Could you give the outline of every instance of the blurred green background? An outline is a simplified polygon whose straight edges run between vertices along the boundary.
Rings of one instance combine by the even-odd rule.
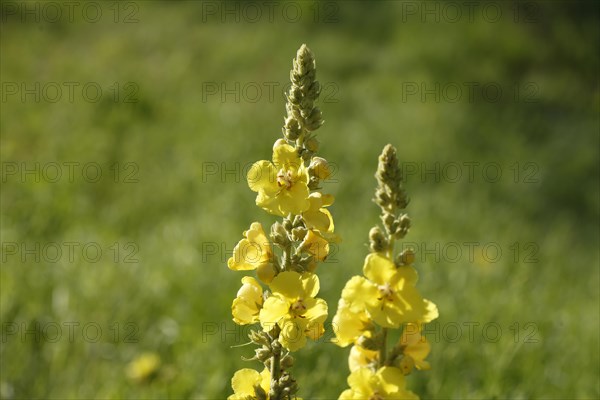
[[[246,342],[231,320],[230,307],[243,275],[227,270],[226,258],[253,220],[269,224],[276,219],[257,208],[243,175],[253,161],[270,158],[272,144],[280,135],[284,105],[283,92],[297,47],[306,42],[317,57],[318,78],[324,87],[320,103],[326,123],[318,132],[322,156],[335,166],[335,174],[323,188],[337,197],[331,209],[343,241],[319,270],[321,293],[333,315],[344,281],[361,271],[369,230],[378,220],[378,208],[371,202],[378,154],[387,142],[396,146],[405,169],[413,227],[406,239],[416,245],[421,294],[438,304],[441,318],[429,327],[432,371],[411,374],[407,385],[423,398],[450,399],[515,398],[599,398],[599,79],[599,5],[594,1],[461,3],[421,2],[273,2],[269,3],[201,2],[2,2],[1,49],[2,266],[1,271],[1,398],[107,399],[176,398],[223,399],[231,393],[230,379],[236,369],[260,365],[240,360],[253,354],[251,347],[230,347]],[[334,399],[346,386],[348,350],[322,341],[300,350],[294,371],[304,399]],[[146,352],[161,357],[155,379],[141,383],[128,376],[128,364]]]

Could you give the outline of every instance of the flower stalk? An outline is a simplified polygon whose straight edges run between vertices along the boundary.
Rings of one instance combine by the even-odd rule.
[[[417,272],[412,265],[415,261],[414,252],[409,248],[394,257],[394,243],[405,237],[411,226],[409,216],[403,212],[408,204],[408,199],[402,184],[402,173],[394,146],[386,145],[379,157],[378,167],[375,176],[377,183],[374,200],[381,210],[380,216],[383,227],[375,226],[369,231],[369,247],[371,252],[366,258],[363,268],[363,276],[354,276],[345,285],[333,322],[336,326],[336,343],[343,347],[353,344],[349,359],[351,374],[348,380],[350,387],[340,395],[339,399],[350,399],[419,398],[406,388],[405,375],[410,374],[413,369],[429,369],[429,364],[423,359],[429,354],[430,346],[421,333],[422,325],[437,318],[438,312],[435,304],[421,297],[415,286],[417,282]],[[399,342],[388,351],[388,332],[392,330],[403,330]]]
[[[290,75],[291,85],[286,97],[286,115],[282,129],[283,137],[274,142],[272,161],[262,160],[253,164],[246,177],[250,189],[257,193],[256,205],[271,214],[281,218],[272,224],[268,235],[260,223],[254,221],[234,249],[234,254],[228,261],[228,268],[239,271],[256,271],[257,279],[247,276],[242,279],[243,285],[232,305],[233,321],[241,325],[258,324],[259,328],[251,331],[250,340],[256,345],[255,356],[250,359],[262,362],[265,368],[262,373],[248,368],[237,371],[232,380],[233,393],[228,400],[256,399],[283,400],[296,399],[298,385],[289,371],[294,361],[290,353],[300,350],[309,339],[315,340],[322,336],[328,309],[326,301],[316,297],[319,290],[319,280],[315,272],[317,265],[327,257],[330,243],[338,241],[331,214],[327,208],[333,203],[333,196],[321,192],[321,184],[331,174],[325,158],[315,156],[319,146],[314,132],[323,124],[321,112],[315,105],[320,93],[320,85],[316,78],[316,65],[314,55],[305,44],[297,52]]]

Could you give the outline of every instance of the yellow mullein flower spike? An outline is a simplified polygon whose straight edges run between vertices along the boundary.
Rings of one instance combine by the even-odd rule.
[[[259,321],[258,315],[263,303],[263,290],[259,283],[252,277],[244,277],[242,280],[243,285],[239,290],[236,297],[233,302],[232,307],[232,313],[234,322],[240,325],[244,325],[254,323]]]
[[[319,289],[318,279],[316,275],[307,273],[303,275],[292,271],[286,271],[277,275],[270,284],[272,294],[264,303],[259,315],[260,322],[264,329],[271,329],[276,323],[281,330],[279,341],[288,351],[296,351],[305,345],[307,336],[314,340],[321,336],[324,330],[322,326],[327,316],[327,303],[323,300],[314,298]]]
[[[297,215],[301,214],[310,207],[308,182],[310,177],[302,159],[298,154],[295,148],[288,144],[282,139],[278,139],[273,148],[273,162],[263,160],[253,164],[247,175],[247,179],[250,189],[258,193],[256,200],[257,205],[272,214],[282,216],[290,214]]]
[[[357,400],[376,399],[380,400],[389,399],[403,399],[418,400],[418,397],[413,392],[406,390],[404,375],[398,368],[392,367],[384,367],[375,372],[368,368],[361,368],[351,373],[347,380],[350,388],[342,393],[339,398],[341,400]]]

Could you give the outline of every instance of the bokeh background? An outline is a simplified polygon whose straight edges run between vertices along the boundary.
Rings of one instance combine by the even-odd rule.
[[[1,32],[2,265],[1,270],[1,398],[105,399],[226,398],[235,369],[260,366],[240,359],[252,354],[243,334],[231,321],[230,307],[243,275],[226,269],[226,259],[251,222],[271,223],[276,219],[258,208],[243,176],[253,161],[270,158],[272,144],[280,135],[284,106],[283,93],[296,49],[306,42],[316,55],[325,125],[319,130],[320,152],[335,168],[324,190],[337,196],[332,210],[342,242],[319,270],[322,297],[328,301],[332,316],[345,280],[361,272],[369,230],[378,220],[378,208],[371,202],[378,154],[386,143],[395,145],[405,168],[413,227],[406,239],[416,248],[421,292],[439,305],[440,319],[428,328],[433,370],[411,374],[408,385],[423,398],[448,399],[517,398],[599,398],[599,384],[599,56],[600,52],[599,5],[594,1],[453,3],[433,2],[200,2],[2,2]],[[299,351],[294,371],[304,399],[334,399],[346,386],[348,351],[322,340]],[[150,379],[133,380],[130,363],[143,357]]]

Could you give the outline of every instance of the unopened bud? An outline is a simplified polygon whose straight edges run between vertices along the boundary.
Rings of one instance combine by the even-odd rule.
[[[310,173],[315,176],[319,179],[324,180],[328,178],[331,174],[331,169],[330,171],[329,165],[326,159],[319,157],[313,157],[310,164],[309,169]]]
[[[415,260],[415,254],[413,250],[411,249],[407,249],[403,251],[402,252],[402,253],[397,256],[396,260],[396,264],[399,266],[408,266],[413,264]]]
[[[388,243],[383,233],[379,227],[373,227],[369,233],[370,244],[370,248],[372,252],[381,252],[388,248]]]
[[[299,228],[294,228],[292,231],[292,239],[295,241],[302,241],[305,237],[307,233],[307,229],[303,227],[297,227]]]
[[[277,221],[271,227],[271,239],[272,239],[274,243],[279,244],[284,246],[289,243],[289,240],[287,236],[286,228],[281,223]]]
[[[317,139],[313,137],[305,141],[305,146],[309,151],[314,153],[318,151],[319,147],[319,143]]]

